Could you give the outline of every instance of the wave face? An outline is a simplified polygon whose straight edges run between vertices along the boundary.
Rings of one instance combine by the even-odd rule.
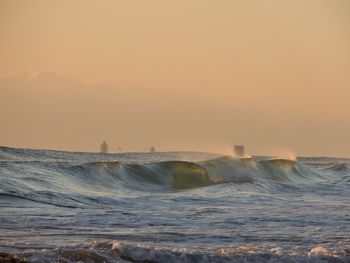
[[[8,257],[26,258],[31,261],[54,261],[63,258],[67,261],[148,262],[298,262],[339,262],[349,261],[350,241],[349,216],[350,206],[346,200],[350,200],[350,160],[330,158],[300,158],[293,160],[263,157],[257,157],[241,159],[206,153],[179,152],[157,153],[125,153],[113,154],[79,153],[0,147],[0,252],[9,253]]]

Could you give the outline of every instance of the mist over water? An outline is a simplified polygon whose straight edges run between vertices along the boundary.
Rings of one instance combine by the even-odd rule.
[[[126,153],[112,154],[78,153],[0,147],[0,251],[36,262],[62,260],[69,262],[83,261],[100,262],[213,262],[306,262],[348,262],[350,248],[349,205],[347,201],[350,196],[350,163],[349,159],[321,158],[273,159],[266,157],[256,157],[240,159],[208,153],[180,152],[158,153]]]

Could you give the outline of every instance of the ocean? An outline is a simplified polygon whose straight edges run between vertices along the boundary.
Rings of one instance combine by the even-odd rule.
[[[108,154],[69,152],[0,147],[0,260],[11,262],[225,262],[350,262],[350,159],[318,157],[299,158],[295,160],[269,157],[236,158],[217,154],[190,152],[138,153],[120,153]]]

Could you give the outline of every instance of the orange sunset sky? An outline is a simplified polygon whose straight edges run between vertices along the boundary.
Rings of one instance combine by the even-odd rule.
[[[76,151],[98,151],[100,142],[106,139],[112,152],[121,147],[127,151],[139,151],[154,145],[158,151],[189,150],[228,153],[234,143],[245,144],[248,153],[274,155],[291,153],[316,156],[350,156],[350,0],[222,0],[216,1],[202,0],[92,1],[88,0],[66,1],[35,0],[31,1],[0,0],[0,146],[53,149]]]

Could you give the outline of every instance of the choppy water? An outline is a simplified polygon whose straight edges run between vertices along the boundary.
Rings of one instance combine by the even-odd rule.
[[[296,161],[258,157],[247,159],[237,159],[213,154],[181,152],[171,153],[128,153],[112,154],[74,153],[39,150],[29,150],[0,147],[0,251],[33,262],[71,261],[112,262],[350,262],[350,160],[330,158],[300,158]]]

